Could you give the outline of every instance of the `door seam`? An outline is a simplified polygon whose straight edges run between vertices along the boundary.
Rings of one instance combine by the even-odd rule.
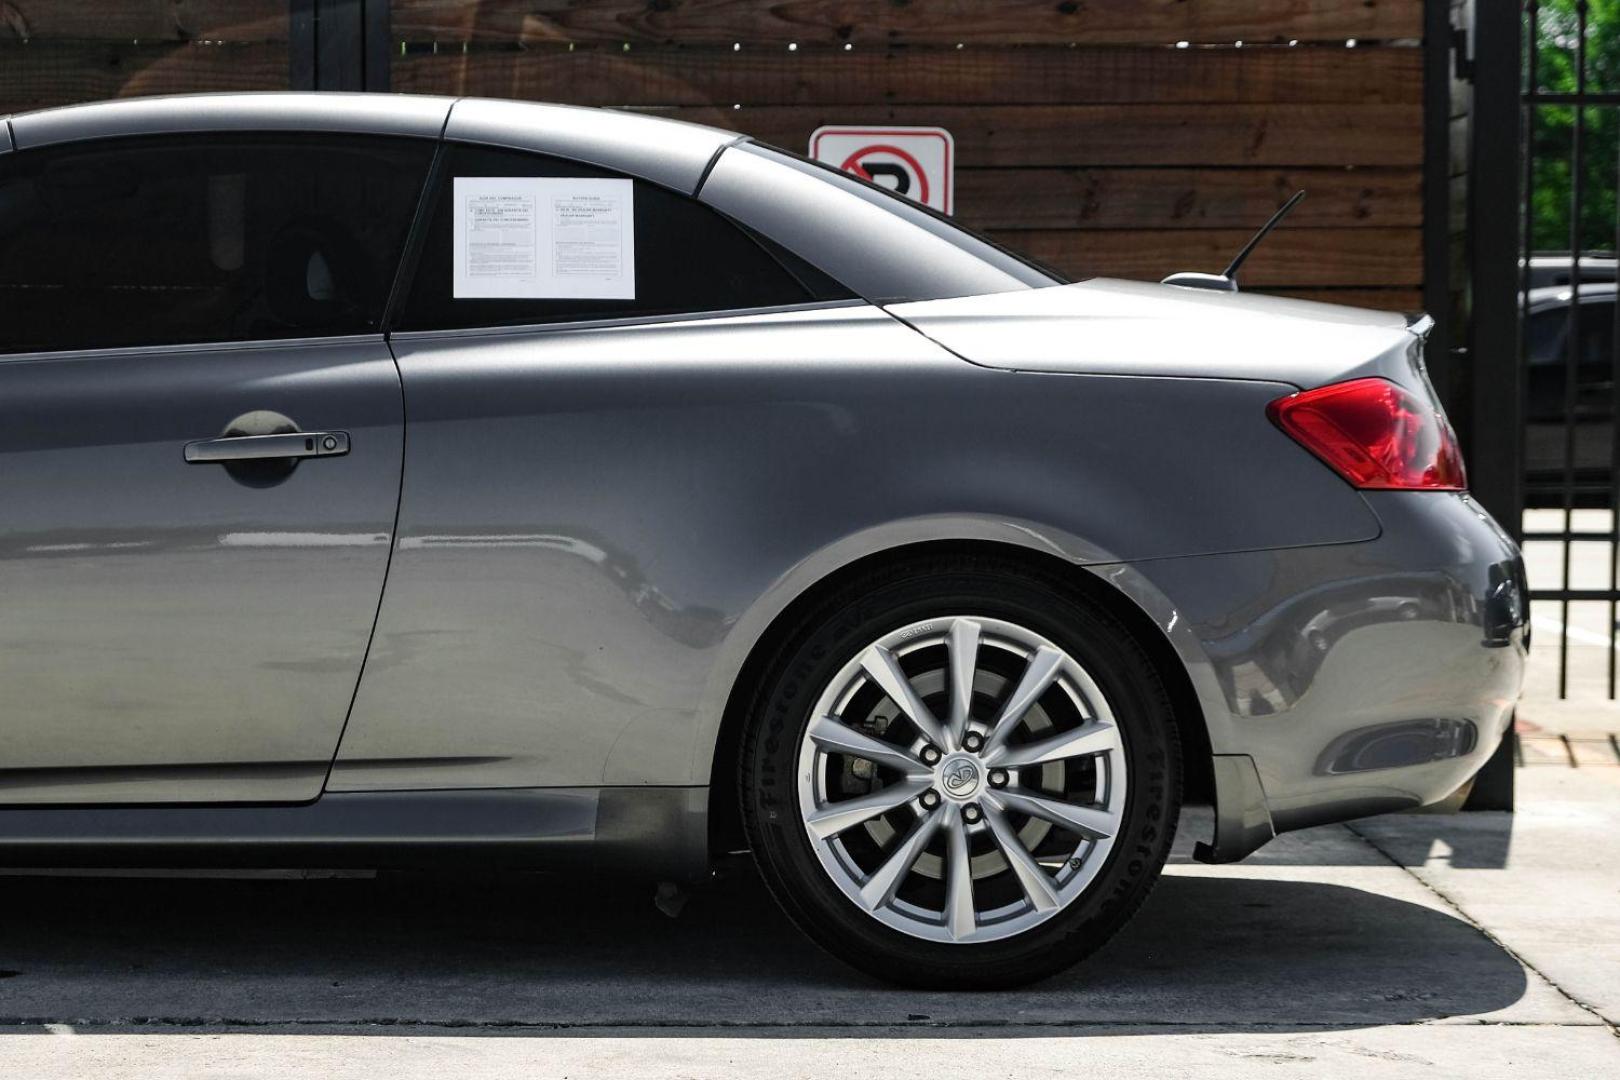
[[[391,344],[385,334],[384,343],[396,373],[396,383],[400,397],[400,450],[395,510],[388,539],[388,548],[383,577],[359,670],[356,675],[354,686],[317,798],[326,793],[350,723],[374,645],[382,608],[391,577],[392,560],[399,543],[399,529],[401,520],[409,428],[403,373]]]

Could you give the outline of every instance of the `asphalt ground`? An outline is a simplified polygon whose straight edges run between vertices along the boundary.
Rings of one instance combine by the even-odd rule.
[[[645,885],[554,876],[411,876],[372,878],[149,879],[23,876],[0,879],[0,1076],[47,1080],[62,1077],[539,1077],[1114,1076],[1340,1076],[1599,1077],[1620,1074],[1620,768],[1524,767],[1519,814],[1399,815],[1286,835],[1239,866],[1207,867],[1187,861],[1195,820],[1187,821],[1167,875],[1128,931],[1084,966],[1042,985],[1011,993],[957,995],[895,990],[848,971],[800,938],[746,871],[695,894],[677,919],[659,914]]]

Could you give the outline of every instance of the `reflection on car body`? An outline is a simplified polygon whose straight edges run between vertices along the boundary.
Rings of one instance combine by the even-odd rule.
[[[1522,677],[1527,634],[1518,550],[1467,493],[1461,453],[1424,370],[1428,320],[1233,291],[1060,276],[888,191],[733,133],[622,112],[472,99],[294,93],[141,99],[16,115],[0,122],[0,583],[8,605],[0,629],[0,861],[17,866],[584,866],[692,883],[725,854],[748,850],[784,911],[834,954],[885,979],[935,987],[1002,987],[1059,971],[1108,941],[1142,901],[1169,852],[1184,792],[1215,807],[1198,858],[1240,860],[1280,831],[1441,800],[1467,782],[1500,745]]]

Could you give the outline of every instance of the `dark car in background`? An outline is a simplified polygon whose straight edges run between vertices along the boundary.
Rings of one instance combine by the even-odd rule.
[[[1612,259],[1607,262],[1608,281],[1586,281],[1583,259],[1583,283],[1577,291],[1567,282],[1532,288],[1526,298],[1525,348],[1526,358],[1525,447],[1526,500],[1529,507],[1563,506],[1567,485],[1573,507],[1610,506],[1613,471],[1616,289]],[[1570,374],[1572,343],[1575,375],[1572,396]]]

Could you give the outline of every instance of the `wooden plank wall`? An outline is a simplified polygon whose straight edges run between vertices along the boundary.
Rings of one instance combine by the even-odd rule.
[[[813,128],[825,123],[941,124],[954,132],[958,151],[958,217],[1073,274],[1156,278],[1176,269],[1217,270],[1278,202],[1297,187],[1311,192],[1292,218],[1249,262],[1245,286],[1396,309],[1421,305],[1422,0],[392,0],[396,91],[501,96],[630,108],[732,128],[802,152]],[[124,94],[285,86],[287,0],[0,0],[0,112]]]
[[[407,46],[393,62],[396,89],[501,96],[627,107],[723,126],[802,152],[814,127],[827,123],[940,124],[953,131],[958,151],[958,217],[1070,273],[1156,278],[1176,269],[1217,270],[1287,194],[1301,186],[1311,193],[1292,218],[1252,259],[1244,279],[1248,286],[1394,308],[1421,307],[1422,0],[910,0],[595,0],[393,0],[394,35]]]
[[[272,90],[288,88],[288,0],[0,0],[0,114],[114,97],[210,90]]]

